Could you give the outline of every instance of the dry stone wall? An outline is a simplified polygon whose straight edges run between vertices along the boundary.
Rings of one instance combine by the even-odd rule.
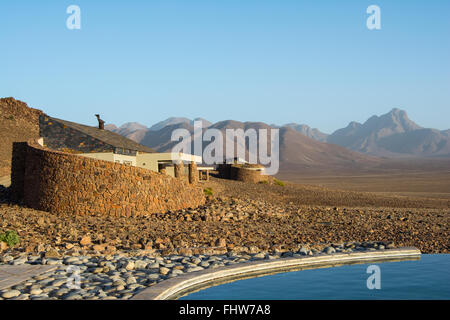
[[[228,179],[252,183],[258,183],[262,181],[268,181],[268,176],[262,174],[262,171],[256,170],[252,168],[247,168],[239,165],[229,164],[221,164],[218,166],[219,176],[224,179]]]
[[[202,189],[183,181],[163,174],[140,168],[104,161],[46,149],[34,142],[28,142],[14,143],[13,152],[12,175],[12,190],[17,198],[22,198],[25,205],[37,209],[55,213],[84,215],[95,214],[102,214],[114,216],[127,216],[169,211],[190,207],[197,207],[206,201]]]
[[[199,179],[198,178],[198,174],[197,167],[196,163],[192,161],[192,162],[188,164],[188,175],[189,183],[191,184],[195,184],[197,183]]]
[[[263,181],[267,181],[268,179],[266,175],[263,175],[261,171],[257,170],[251,169],[235,166],[231,166],[230,171],[230,178],[234,180],[253,183],[257,183]]]

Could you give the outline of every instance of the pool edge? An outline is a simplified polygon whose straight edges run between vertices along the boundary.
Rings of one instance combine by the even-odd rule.
[[[338,253],[327,255],[292,257],[294,258],[283,258],[275,260],[259,260],[213,269],[207,269],[195,272],[183,274],[179,276],[165,280],[151,287],[145,289],[133,297],[132,300],[169,300],[176,299],[191,292],[197,291],[197,288],[214,286],[214,283],[230,279],[234,281],[251,276],[258,276],[292,270],[293,269],[334,267],[332,266],[340,265],[360,263],[409,260],[415,258],[419,258],[421,254],[420,250],[414,247],[403,247],[394,249],[370,251],[345,253]]]

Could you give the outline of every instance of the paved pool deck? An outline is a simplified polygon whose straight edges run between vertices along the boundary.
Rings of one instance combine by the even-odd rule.
[[[322,268],[338,266],[349,264],[361,264],[375,262],[414,260],[420,259],[421,252],[417,248],[411,247],[404,247],[393,249],[345,253],[325,254],[313,256],[306,256],[291,258],[286,258],[275,260],[263,260],[240,264],[214,269],[208,269],[201,271],[185,274],[169,279],[163,281],[142,291],[133,297],[132,300],[168,300],[177,299],[187,294],[213,286],[242,279],[296,270]]]
[[[58,266],[46,265],[0,265],[0,290],[6,289],[21,283],[35,276],[56,270]]]

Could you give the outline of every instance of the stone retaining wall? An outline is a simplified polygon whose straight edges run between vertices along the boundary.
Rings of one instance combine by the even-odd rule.
[[[242,168],[244,167],[231,166],[230,173],[230,178],[234,180],[246,182],[257,183],[261,181],[267,181],[267,176],[263,175],[262,176],[262,171],[252,169]]]
[[[189,183],[192,184],[196,184],[198,181],[199,180],[197,168],[197,164],[193,161],[192,162],[188,164],[188,175]]]
[[[18,200],[23,199],[24,204],[32,208],[55,213],[84,215],[97,213],[114,216],[128,216],[136,214],[146,214],[199,206],[205,202],[205,197],[201,189],[186,182],[163,174],[140,168],[104,161],[46,149],[42,147],[33,141],[14,143],[11,179],[13,196]]]
[[[263,174],[262,175],[262,171],[258,170],[254,167],[247,168],[240,165],[230,164],[218,164],[219,177],[224,179],[228,179],[252,183],[257,183],[263,181],[268,181],[268,176]]]

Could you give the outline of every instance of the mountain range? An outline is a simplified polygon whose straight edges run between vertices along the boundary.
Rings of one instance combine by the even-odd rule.
[[[361,169],[378,163],[378,159],[356,152],[352,151],[340,146],[325,143],[312,139],[289,127],[284,126],[280,128],[280,169],[297,170],[301,168],[304,170],[310,168],[327,168],[342,169],[352,167]],[[176,124],[168,125],[157,131],[147,129],[142,137],[137,142],[150,147],[159,152],[170,152],[179,141],[171,141],[172,132],[177,129],[186,129],[192,135],[194,131],[193,124],[186,122],[181,122]],[[259,129],[265,129],[269,130],[274,127],[261,122],[242,122],[231,120],[217,122],[217,123],[209,125],[208,129],[216,129],[222,132],[224,139],[224,150],[227,143],[227,138],[225,132],[226,129],[242,129],[245,131],[249,129],[255,129],[259,136]],[[128,134],[128,138],[139,136],[135,133],[143,134],[142,128]],[[246,158],[249,154],[248,146],[245,146]],[[210,143],[204,141],[203,149]]]
[[[306,164],[315,160],[321,151],[339,146],[370,156],[394,158],[405,157],[450,157],[450,130],[440,130],[422,127],[409,119],[407,113],[403,110],[396,108],[381,116],[374,115],[362,124],[354,121],[350,122],[348,126],[337,130],[331,134],[324,133],[317,129],[304,124],[290,123],[281,126],[250,122],[242,122],[231,120],[218,122],[214,124],[202,118],[191,120],[187,118],[177,118],[173,117],[158,123],[149,128],[135,122],[125,124],[119,127],[107,124],[106,128],[159,151],[167,151],[175,144],[170,141],[172,130],[183,127],[193,133],[193,121],[198,120],[203,121],[203,127],[215,128],[223,131],[227,128],[241,128],[245,130],[249,128],[280,128],[280,150],[289,155],[286,160],[291,159]],[[296,147],[301,155],[294,156]],[[314,151],[314,157],[304,150]],[[345,158],[341,152],[337,152],[341,155],[336,158]],[[304,136],[310,139],[305,141]],[[357,157],[352,153],[352,157]],[[337,151],[342,149],[333,149]]]
[[[311,127],[305,124],[289,123],[281,127],[288,127],[293,129],[310,138],[323,142],[327,142],[327,138],[329,134],[324,133],[319,130],[315,128],[311,128]],[[273,125],[272,126],[280,128],[279,126]]]
[[[137,122],[130,122],[118,127],[110,123],[104,127],[160,152],[169,152],[179,141],[171,141],[172,132],[176,129],[186,129],[189,134],[194,133],[194,120],[201,120],[204,127],[216,129],[223,133],[224,139],[227,139],[225,132],[228,129],[254,130],[279,128],[280,156],[280,172],[287,174],[295,173],[332,174],[348,172],[353,174],[358,173],[391,170],[394,166],[415,168],[416,159],[427,162],[422,165],[429,167],[439,165],[438,161],[430,162],[429,158],[442,158],[447,163],[450,158],[450,130],[443,131],[423,128],[410,120],[405,111],[394,109],[385,115],[372,117],[363,123],[351,122],[346,128],[340,129],[329,135],[301,124],[291,123],[280,126],[271,125],[261,122],[242,122],[229,120],[213,123],[201,118],[191,120],[187,118],[170,118],[148,127]],[[0,99],[0,127],[2,134],[0,153],[0,176],[7,175],[10,167],[12,142],[39,136],[38,116],[42,111],[30,108],[23,102],[10,98]],[[246,157],[251,152],[246,145]],[[382,158],[401,158],[400,161]],[[204,142],[203,147],[209,146],[209,142]],[[407,157],[407,161],[402,159]]]
[[[104,127],[160,152],[169,152],[179,141],[171,141],[172,132],[176,129],[186,129],[189,134],[193,133],[195,120],[203,120],[203,126],[219,130],[227,140],[225,129],[241,129],[245,131],[249,129],[266,129],[279,128],[280,156],[280,172],[290,175],[295,173],[332,174],[348,172],[354,174],[358,173],[410,168],[415,170],[417,161],[428,167],[440,165],[438,160],[431,162],[430,158],[441,158],[446,164],[450,158],[450,130],[443,131],[423,128],[410,120],[405,111],[394,109],[385,115],[372,117],[363,123],[351,122],[346,128],[340,129],[329,135],[301,124],[291,123],[280,126],[271,125],[261,122],[242,122],[229,120],[212,123],[204,119],[171,118],[160,122],[149,128],[137,122],[131,122],[118,127],[109,123]],[[0,99],[0,127],[2,134],[0,153],[0,176],[7,175],[10,166],[12,142],[39,136],[38,116],[42,111],[30,108],[25,103],[11,98]],[[246,157],[251,152],[246,145]],[[207,146],[210,142],[204,142],[203,147]]]
[[[442,131],[435,129],[423,128],[408,118],[407,112],[399,109],[395,108],[388,113],[381,116],[372,116],[365,123],[352,122],[345,128],[338,130],[326,138],[328,143],[336,144],[363,153],[386,157],[414,156],[423,157],[450,157],[450,130]]]

